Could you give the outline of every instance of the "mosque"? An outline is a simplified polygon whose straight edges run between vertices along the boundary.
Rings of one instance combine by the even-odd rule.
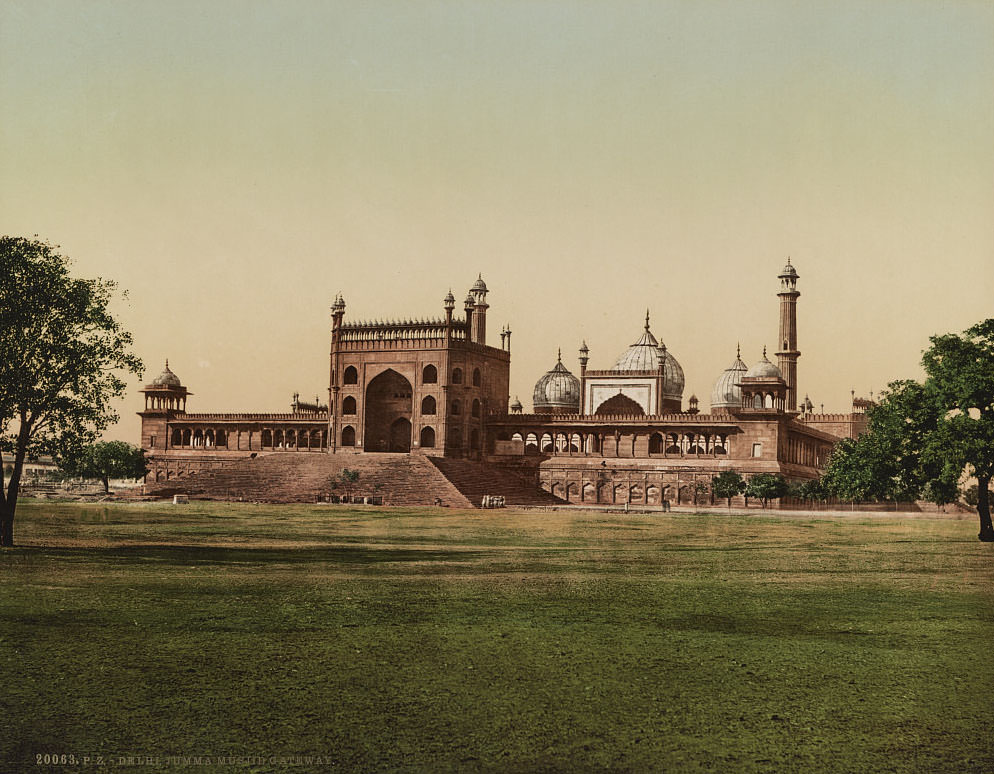
[[[301,402],[295,393],[289,413],[187,413],[188,390],[168,367],[143,391],[142,442],[151,464],[147,484],[175,482],[269,454],[349,456],[355,460],[387,453],[474,462],[481,476],[511,473],[563,501],[578,503],[690,503],[708,495],[711,478],[729,469],[748,477],[758,473],[778,473],[793,481],[818,477],[838,439],[857,436],[865,427],[867,401],[854,399],[850,414],[815,414],[810,399],[798,397],[797,272],[789,260],[778,276],[780,317],[776,364],[765,353],[750,368],[737,351],[729,367],[715,378],[708,413],[702,412],[696,395],[684,400],[685,376],[677,357],[652,332],[648,313],[636,338],[607,370],[588,369],[589,351],[585,343],[580,346],[578,377],[561,360],[534,384],[532,414],[509,395],[511,330],[501,330],[499,347],[487,344],[488,289],[481,276],[471,286],[458,315],[452,291],[443,298],[441,317],[415,320],[346,321],[346,301],[338,294],[332,307],[328,401]]]

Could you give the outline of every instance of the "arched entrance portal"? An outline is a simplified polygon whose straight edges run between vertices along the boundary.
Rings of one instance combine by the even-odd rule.
[[[367,452],[410,452],[411,445],[412,385],[406,378],[392,369],[388,369],[371,380],[366,388],[365,409],[365,424],[363,448]]]
[[[389,450],[392,452],[409,452],[411,447],[412,428],[410,420],[401,416],[391,424],[390,431],[390,446]]]

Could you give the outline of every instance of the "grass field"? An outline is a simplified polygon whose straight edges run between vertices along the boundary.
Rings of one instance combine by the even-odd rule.
[[[485,512],[207,504],[94,506],[26,502],[18,508],[17,549],[0,551],[1,772],[101,769],[137,771],[461,771],[994,772],[994,547],[977,542],[974,520],[793,520],[771,517]],[[44,755],[90,757],[88,765],[44,765]],[[126,756],[153,756],[152,764],[127,766]],[[203,756],[200,763],[169,756]]]

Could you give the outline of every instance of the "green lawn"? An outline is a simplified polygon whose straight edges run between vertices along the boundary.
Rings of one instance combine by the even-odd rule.
[[[206,504],[88,506],[27,502],[19,506],[15,549],[0,551],[1,772],[94,770],[99,766],[36,765],[37,755],[102,756],[108,770],[126,756],[159,756],[157,764],[123,768],[145,772],[187,763],[166,756],[211,756],[211,765],[185,766],[186,771],[454,771],[977,772],[994,770],[994,546],[977,542],[975,520],[793,520],[765,517],[489,512]],[[218,764],[215,756],[246,756],[234,765]]]

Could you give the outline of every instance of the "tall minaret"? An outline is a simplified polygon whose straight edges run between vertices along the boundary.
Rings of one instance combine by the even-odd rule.
[[[787,384],[786,408],[789,413],[797,410],[797,360],[801,353],[797,348],[796,304],[799,293],[796,289],[796,283],[799,276],[788,258],[787,264],[778,276],[781,282],[781,288],[778,294],[780,301],[780,322],[779,351],[777,350],[778,366]]]
[[[477,281],[473,285],[470,290],[470,295],[474,301],[474,308],[471,326],[471,340],[476,343],[482,344],[486,345],[486,310],[490,307],[486,302],[486,297],[488,290],[480,274]]]

